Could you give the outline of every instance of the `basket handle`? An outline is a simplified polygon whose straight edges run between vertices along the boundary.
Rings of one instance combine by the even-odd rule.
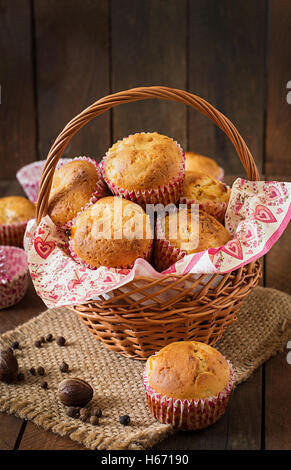
[[[244,167],[250,180],[259,180],[259,174],[253,158],[245,142],[231,121],[209,103],[203,99],[191,93],[177,89],[160,86],[135,88],[109,95],[100,99],[84,110],[78,115],[71,120],[57,137],[48,154],[41,178],[37,203],[36,216],[38,225],[47,212],[48,201],[55,169],[60,158],[71,139],[82,127],[94,118],[100,115],[110,109],[121,104],[148,99],[159,99],[178,102],[190,106],[199,111],[213,121],[227,136],[233,144]]]

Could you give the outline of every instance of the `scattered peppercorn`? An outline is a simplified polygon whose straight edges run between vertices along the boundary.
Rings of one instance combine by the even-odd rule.
[[[41,388],[46,389],[48,388],[48,383],[45,381],[44,380],[41,384]]]
[[[14,341],[11,346],[13,349],[19,349],[19,342],[18,341]]]
[[[60,346],[64,346],[66,342],[65,338],[61,336],[57,338],[56,341],[59,347]]]
[[[53,339],[53,335],[52,334],[48,334],[46,337],[46,341],[49,342],[51,342]]]
[[[17,380],[19,381],[23,381],[24,379],[24,374],[22,373],[18,373],[17,376]]]
[[[70,229],[66,229],[65,232],[66,235],[69,236],[71,235],[71,230]]]
[[[87,409],[89,408],[81,408],[80,413],[80,418],[83,422],[87,421],[88,417],[89,419],[90,414],[89,410]]]
[[[79,418],[80,416],[80,408],[76,407],[68,407],[66,412],[67,416],[74,418]]]
[[[45,343],[45,339],[43,335],[39,340],[41,343]]]
[[[37,373],[41,376],[45,375],[45,371],[43,367],[41,366],[37,368]]]
[[[91,413],[92,416],[97,416],[95,417],[100,418],[102,415],[102,410],[98,407],[97,407],[93,409]]]
[[[124,416],[120,416],[119,419],[120,424],[125,425],[125,426],[129,424],[130,422],[130,417],[127,415],[122,415]]]
[[[63,361],[60,366],[59,368],[61,372],[65,373],[68,372],[69,368],[68,364],[64,361]]]
[[[41,346],[41,341],[37,340],[36,340],[34,344],[35,347],[40,348]]]
[[[31,375],[35,376],[36,372],[36,371],[34,367],[31,367],[29,371],[31,374]]]
[[[95,416],[91,416],[90,419],[90,423],[93,425],[98,425],[99,423],[99,419]]]

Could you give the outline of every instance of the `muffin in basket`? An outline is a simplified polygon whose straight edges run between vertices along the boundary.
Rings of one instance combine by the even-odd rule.
[[[108,151],[101,164],[104,179],[109,187],[113,194],[121,196],[143,205],[150,203],[162,203],[165,205],[178,202],[181,193],[184,176],[184,169],[185,159],[184,154],[180,146],[172,139],[166,136],[154,132],[152,133],[141,133],[135,134],[115,143]]]
[[[154,258],[155,264],[158,270],[163,271],[188,254],[197,253],[212,248],[217,248],[227,243],[231,238],[228,232],[222,224],[215,218],[209,214],[201,210],[196,214],[191,217],[191,209],[181,209],[168,214],[164,219],[158,218],[157,223],[157,236],[155,242],[155,249]]]
[[[214,216],[218,220],[223,222],[230,195],[230,189],[227,185],[204,173],[190,171],[186,171],[182,194],[180,198],[180,203],[184,203],[190,206],[192,204],[199,204],[199,207],[206,212]]]
[[[75,260],[92,269],[102,266],[114,268],[131,268],[137,258],[149,259],[152,251],[152,233],[149,217],[140,206],[123,198],[112,196],[100,199],[81,213],[75,220],[74,224],[71,229],[70,246],[71,253]]]
[[[90,203],[95,202],[98,198],[103,197],[108,194],[108,190],[102,178],[98,164],[92,159],[85,157],[79,157],[64,165],[55,171],[53,179],[51,191],[48,204],[48,213],[52,220],[56,225],[64,228],[69,226],[76,215]]]
[[[233,384],[234,376],[232,367],[222,354],[212,347],[200,342],[192,341],[181,341],[172,343],[163,348],[156,355],[148,357],[144,375],[144,383],[147,401],[151,412],[156,419],[165,424],[171,424],[175,427],[187,430],[195,430],[207,427],[217,421],[225,412]]]
[[[224,175],[224,170],[220,167],[218,165],[213,159],[199,154],[194,152],[185,152],[185,171],[192,171],[205,173],[219,180],[222,180]]]
[[[35,217],[35,205],[24,197],[18,196],[10,196],[8,197],[0,198],[0,245],[11,245],[21,247],[23,246],[23,238],[27,223],[31,219]]]

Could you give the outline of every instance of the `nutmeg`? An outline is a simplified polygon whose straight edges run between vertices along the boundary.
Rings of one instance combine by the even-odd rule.
[[[6,350],[2,350],[0,353],[0,381],[7,383],[10,383],[16,380],[18,369],[18,363],[16,358],[12,352]]]
[[[62,381],[59,385],[58,391],[60,400],[65,406],[81,407],[85,406],[93,397],[93,389],[88,383],[81,379],[77,378],[72,378]]]

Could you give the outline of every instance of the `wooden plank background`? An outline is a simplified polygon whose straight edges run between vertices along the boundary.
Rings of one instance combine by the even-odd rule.
[[[0,116],[0,195],[22,193],[15,179],[17,169],[28,163],[45,157],[54,139],[68,121],[89,104],[108,93],[142,85],[165,85],[189,90],[208,100],[231,119],[244,137],[264,178],[291,181],[290,147],[291,143],[291,106],[286,102],[287,83],[291,78],[290,46],[291,42],[291,2],[286,0],[132,0],[0,0],[0,67],[1,93]],[[249,381],[237,389],[225,417],[210,429],[170,439],[159,448],[234,449],[286,449],[291,447],[290,424],[291,411],[289,397],[290,371],[284,352],[258,370]],[[196,112],[174,103],[147,101],[121,106],[98,118],[74,137],[66,150],[66,156],[89,155],[99,160],[113,141],[134,132],[156,130],[177,139],[185,149],[194,150],[213,157],[224,167],[230,181],[244,172],[232,146],[219,129]],[[23,422],[12,416],[0,415],[0,448],[78,448],[71,441],[44,432],[32,424]],[[263,284],[291,293],[289,278],[291,228],[288,228],[280,240],[266,257]],[[42,307],[41,301],[35,302],[32,287],[24,301],[8,315],[1,315],[0,332],[7,330],[35,315]]]

